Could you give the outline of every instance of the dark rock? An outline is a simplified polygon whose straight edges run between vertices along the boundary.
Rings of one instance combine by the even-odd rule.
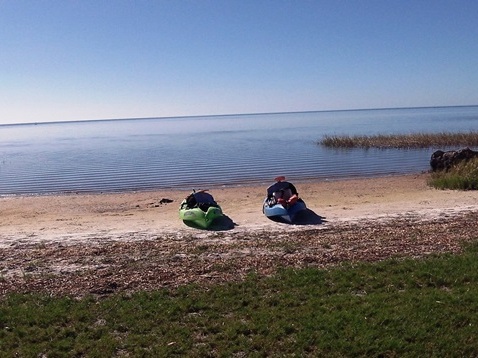
[[[444,170],[448,170],[455,165],[463,161],[467,161],[473,158],[478,158],[478,151],[474,151],[468,148],[464,148],[464,149],[448,151],[437,150],[431,155],[430,164],[433,171]]]
[[[163,198],[158,202],[161,204],[171,203],[174,201],[171,199]]]

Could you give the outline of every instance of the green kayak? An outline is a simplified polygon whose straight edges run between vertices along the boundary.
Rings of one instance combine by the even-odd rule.
[[[222,210],[218,204],[217,204],[212,196],[204,191],[193,191],[190,195],[183,200],[179,209],[179,216],[183,221],[192,223],[202,228],[208,228],[215,219],[223,216]]]

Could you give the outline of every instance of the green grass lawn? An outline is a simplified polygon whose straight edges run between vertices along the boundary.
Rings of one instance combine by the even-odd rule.
[[[386,357],[439,357],[478,356],[478,242],[456,255],[448,254],[421,259],[389,260],[377,263],[349,264],[328,270],[310,269],[295,270],[287,269],[272,277],[262,278],[252,275],[243,282],[206,287],[188,286],[173,290],[162,290],[157,292],[114,295],[99,299],[92,297],[77,299],[62,297],[58,298],[34,295],[11,295],[0,301],[0,357],[82,357],[145,356],[158,357],[175,356],[250,357],[269,356]]]

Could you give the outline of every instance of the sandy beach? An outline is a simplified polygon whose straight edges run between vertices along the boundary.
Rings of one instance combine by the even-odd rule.
[[[463,240],[471,240],[475,236],[478,208],[478,191],[464,192],[432,189],[426,185],[428,174],[422,174],[321,182],[293,182],[310,210],[299,219],[297,226],[279,223],[266,219],[261,210],[266,187],[208,188],[226,215],[209,230],[203,230],[185,225],[178,217],[178,206],[188,191],[153,191],[105,194],[69,194],[54,196],[22,196],[1,198],[0,235],[0,293],[42,291],[58,294],[84,295],[89,293],[104,294],[114,292],[175,286],[186,283],[211,282],[239,279],[252,270],[266,274],[281,266],[324,266],[333,263],[358,259],[370,260],[399,255],[421,256],[433,252],[458,250]]]

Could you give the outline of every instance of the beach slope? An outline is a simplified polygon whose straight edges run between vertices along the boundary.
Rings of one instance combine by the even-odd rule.
[[[351,260],[377,260],[395,256],[422,256],[435,252],[458,251],[464,241],[474,240],[477,231],[478,193],[432,189],[426,185],[428,174],[411,175],[321,182],[293,182],[310,209],[299,219],[297,226],[279,223],[266,219],[261,210],[266,187],[209,188],[226,215],[209,230],[203,230],[185,225],[178,217],[178,206],[188,191],[156,191],[102,194],[67,194],[63,195],[4,197],[0,199],[0,268],[1,272],[0,293],[43,291],[53,294],[85,295],[159,288],[197,282],[219,282],[240,279],[250,271],[269,274],[279,267],[325,266]]]

